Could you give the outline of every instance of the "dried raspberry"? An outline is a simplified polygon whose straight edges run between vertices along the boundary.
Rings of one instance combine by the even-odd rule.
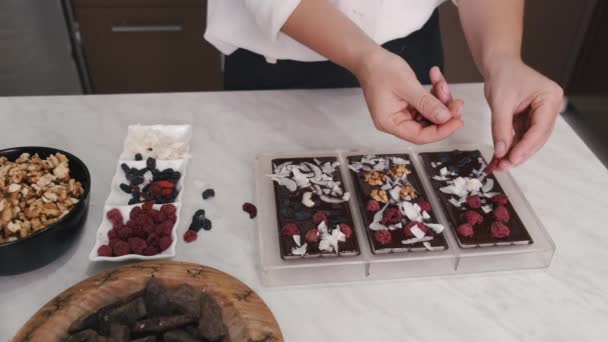
[[[313,243],[318,242],[320,237],[320,233],[318,229],[317,228],[313,228],[313,229],[308,230],[305,235],[305,238],[307,242]]]
[[[112,229],[108,231],[107,235],[109,239],[114,239],[118,237],[117,231],[116,229]]]
[[[112,255],[112,248],[108,245],[103,245],[99,247],[97,251],[99,257],[100,256],[104,256],[111,257]]]
[[[173,225],[175,224],[177,220],[177,216],[174,214],[172,214],[167,217],[166,221],[171,223]]]
[[[376,200],[372,199],[370,199],[367,204],[367,210],[373,212],[375,212],[381,209],[380,205]]]
[[[129,245],[126,241],[119,240],[113,245],[112,249],[115,256],[120,256],[125,255],[130,253],[130,250]]]
[[[117,231],[117,233],[118,237],[122,240],[126,240],[125,241],[129,238],[133,236],[133,230],[130,228],[126,226]]]
[[[148,215],[151,219],[153,223],[160,223],[160,212],[158,211],[153,210],[149,212]]]
[[[151,212],[149,211],[153,210],[153,205],[156,203],[153,201],[148,201],[143,204],[142,209],[143,212]]]
[[[166,217],[168,216],[175,215],[177,210],[177,209],[174,205],[170,204],[166,204],[162,206],[160,210]]]
[[[316,211],[313,215],[312,218],[313,222],[317,225],[324,221],[327,222],[327,217],[324,212],[320,211]]]
[[[350,238],[350,237],[352,234],[352,229],[349,225],[342,223],[341,222],[338,226],[340,230],[345,236],[346,239]]]
[[[184,241],[188,243],[193,241],[196,240],[198,235],[196,231],[188,229],[183,236]]]
[[[493,213],[497,220],[503,221],[504,222],[508,222],[510,218],[510,217],[509,213],[506,207],[501,205],[495,208]]]
[[[114,239],[110,239],[108,245],[112,248],[114,248],[115,244],[120,241],[121,241],[120,239],[116,238]]]
[[[293,223],[289,223],[289,224],[284,225],[281,230],[281,233],[283,236],[290,237],[294,235],[298,235],[300,234],[300,230],[298,226],[297,225]]]
[[[474,235],[474,231],[473,227],[469,224],[467,223],[465,223],[458,226],[457,231],[461,236],[466,237],[471,237]]]
[[[135,220],[141,215],[142,211],[141,207],[137,206],[139,207],[133,207],[135,208],[131,209],[129,216],[131,220]]]
[[[136,222],[137,221],[131,220],[129,220],[126,224],[126,226],[132,229],[133,229],[137,226],[138,226]]]
[[[133,235],[140,238],[145,239],[148,237],[148,233],[146,231],[145,232],[141,226],[136,226],[138,227],[133,228]]]
[[[132,237],[128,239],[128,243],[130,248],[133,253],[142,255],[144,251],[147,246],[147,245],[146,241],[141,238],[137,237]]]
[[[114,229],[119,230],[125,226],[125,225],[118,223],[113,223],[112,225],[112,229]]]
[[[416,221],[409,221],[403,229],[403,232],[406,237],[415,237],[411,230],[414,226],[417,226],[421,231],[425,233],[425,236],[428,232],[428,227],[423,224],[422,222]]]
[[[170,236],[172,232],[173,226],[174,225],[167,221],[164,222],[156,226],[155,232],[160,236]]]
[[[160,252],[158,248],[153,246],[147,245],[149,246],[145,248],[143,252],[143,255],[148,256],[152,256],[157,254]]]
[[[481,201],[479,197],[475,195],[471,196],[469,196],[466,200],[467,205],[471,208],[476,209],[481,207]]]
[[[122,225],[123,223],[123,217],[119,209],[115,208],[110,210],[106,213],[106,215],[107,219],[111,222],[113,226],[118,225]]]
[[[390,224],[394,224],[399,223],[402,219],[403,217],[401,213],[398,208],[394,207],[386,209],[383,216],[383,217],[381,221],[384,225]]]
[[[507,205],[509,201],[507,196],[504,194],[499,194],[493,197],[492,196],[492,201],[498,205]]]
[[[159,246],[161,251],[163,251],[169,248],[171,245],[173,241],[171,237],[167,236],[161,236],[159,240]]]
[[[418,203],[418,206],[422,209],[420,210],[425,211],[429,212],[432,211],[432,207],[430,203],[427,201],[422,201]]]
[[[247,202],[242,205],[242,210],[248,213],[249,213],[251,219],[255,218],[257,215],[257,208],[251,203],[250,203]]]
[[[392,236],[389,230],[385,229],[381,229],[383,230],[378,230],[374,233],[374,237],[376,241],[383,245],[390,243],[392,239]]]
[[[156,225],[152,224],[146,224],[148,225],[143,225],[141,226],[143,231],[147,234],[157,233],[156,232]]]
[[[509,236],[511,231],[510,228],[503,223],[499,221],[496,221],[492,223],[491,228],[491,232],[493,237],[498,239],[507,237]]]
[[[464,213],[464,218],[467,223],[473,226],[477,224],[479,224],[483,222],[483,216],[479,213],[473,210],[469,210]]]
[[[158,247],[159,245],[159,238],[157,234],[156,233],[153,233],[149,234],[146,240],[146,241],[149,246]]]

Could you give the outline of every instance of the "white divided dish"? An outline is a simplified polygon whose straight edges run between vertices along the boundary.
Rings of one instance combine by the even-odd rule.
[[[151,125],[147,126],[139,125],[129,125],[127,136],[124,143],[123,151],[119,158],[121,160],[134,160],[136,153],[142,154],[144,160],[148,157],[152,157],[159,160],[165,160],[188,159],[190,156],[190,142],[192,135],[192,130],[191,125]]]
[[[489,146],[469,145],[457,145],[449,149],[411,148],[396,150],[368,151],[328,151],[288,154],[263,154],[258,156],[256,170],[259,214],[258,219],[258,238],[260,257],[261,280],[265,286],[281,286],[366,281],[408,278],[536,268],[545,268],[550,265],[555,249],[555,245],[514,181],[508,172],[495,175],[535,243],[524,245],[497,246],[473,248],[460,248],[441,205],[431,186],[428,176],[417,153],[457,150],[479,150],[488,161],[493,153]],[[273,159],[284,158],[322,157],[329,156],[338,158],[346,190],[352,194],[349,203],[353,217],[361,254],[356,257],[346,257],[282,260],[280,253],[276,208],[273,182],[267,175],[271,173]],[[357,202],[357,196],[347,162],[348,156],[370,154],[408,154],[425,190],[427,196],[440,223],[447,227],[442,231],[449,247],[445,250],[427,251],[415,251],[385,254],[374,254],[371,250],[362,217]]]
[[[106,205],[127,205],[129,200],[131,199],[131,195],[120,189],[120,184],[123,183],[128,184],[125,174],[120,165],[124,163],[131,168],[141,169],[146,167],[146,160],[137,161],[131,160],[119,160],[116,171],[112,181],[110,194],[106,201]],[[187,160],[156,160],[156,168],[161,171],[170,168],[181,173],[181,176],[176,186],[176,187],[179,192],[175,202],[181,202],[184,181],[186,172]],[[152,180],[152,176],[151,172],[146,172],[144,176],[144,183],[139,187],[142,188]]]
[[[169,248],[153,256],[146,256],[135,254],[129,254],[121,256],[112,257],[100,256],[97,253],[98,248],[109,243],[109,239],[107,235],[108,231],[112,229],[112,225],[106,216],[107,212],[115,208],[120,211],[124,219],[125,223],[129,220],[129,214],[132,209],[136,207],[141,207],[143,204],[128,206],[105,206],[102,221],[96,233],[96,241],[94,246],[89,255],[89,260],[94,261],[110,261],[115,262],[129,260],[151,260],[169,258],[176,256],[177,232],[177,226],[179,228],[181,204],[177,203],[173,203],[176,207],[177,220],[172,229],[172,243]],[[154,205],[153,208],[157,210],[163,206],[161,205]]]

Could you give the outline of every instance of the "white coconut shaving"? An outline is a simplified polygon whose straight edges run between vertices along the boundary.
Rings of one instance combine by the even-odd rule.
[[[425,232],[420,229],[417,225],[413,225],[410,229],[411,232],[415,237],[420,239],[421,238],[425,236]]]
[[[345,235],[340,229],[338,225],[330,234],[328,230],[324,220],[318,227],[321,235],[321,239],[319,243],[319,249],[325,251],[339,253],[338,244],[339,242],[343,242],[347,239]]]
[[[307,252],[307,243],[304,243],[304,244],[296,248],[292,248],[291,253],[294,255],[300,256],[304,256]]]
[[[294,241],[294,242],[297,246],[301,246],[301,235],[297,234],[295,235],[292,236],[292,237]]]
[[[492,207],[489,205],[485,205],[481,207],[482,211],[486,214],[490,213],[492,211]]]
[[[426,226],[430,228],[438,234],[440,234],[445,228],[443,225],[435,223],[425,223]]]
[[[401,241],[401,243],[405,245],[410,244],[414,244],[420,242],[430,241],[434,238],[430,236],[424,236],[426,237],[418,238],[412,238],[404,240]]]
[[[399,157],[392,157],[390,158],[393,163],[397,165],[409,165],[410,163],[411,162],[403,158]]]
[[[315,203],[311,198],[313,194],[312,192],[306,192],[302,195],[302,199],[301,203],[307,207],[312,207],[316,204]]]
[[[167,132],[176,126],[168,126],[166,131],[159,126],[149,126],[133,125],[129,126],[128,133],[125,144],[125,149],[128,154],[132,156],[138,153],[142,155],[144,159],[149,158],[153,158],[161,160],[172,160],[189,158],[189,143],[186,141],[180,141]]]

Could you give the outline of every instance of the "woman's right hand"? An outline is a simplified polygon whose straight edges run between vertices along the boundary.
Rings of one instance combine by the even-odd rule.
[[[463,101],[452,98],[447,87],[447,83],[438,68],[431,69],[430,74],[433,85],[432,92],[427,91],[420,83],[409,65],[399,56],[380,48],[365,58],[354,72],[360,82],[374,124],[377,129],[413,143],[420,144],[432,143],[447,138],[464,125],[461,115]],[[415,117],[419,113],[431,122],[431,125],[423,126]]]

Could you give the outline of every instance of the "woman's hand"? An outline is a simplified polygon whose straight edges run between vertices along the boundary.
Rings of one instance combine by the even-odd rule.
[[[447,138],[464,125],[460,114],[463,104],[462,100],[453,100],[447,88],[447,83],[438,68],[432,68],[431,73],[431,79],[433,83],[433,94],[426,90],[419,82],[411,68],[402,58],[383,49],[378,49],[368,57],[364,59],[360,66],[354,70],[363,90],[375,127],[379,130],[417,144],[422,144],[434,142]],[[416,118],[417,112],[434,124],[423,126]]]
[[[550,137],[558,114],[563,107],[563,92],[559,85],[545,77],[525,64],[519,58],[507,58],[503,60],[496,60],[492,62],[492,67],[486,75],[485,94],[492,112],[492,130],[495,152],[496,166],[494,170],[502,171],[521,164],[540,149]]]

